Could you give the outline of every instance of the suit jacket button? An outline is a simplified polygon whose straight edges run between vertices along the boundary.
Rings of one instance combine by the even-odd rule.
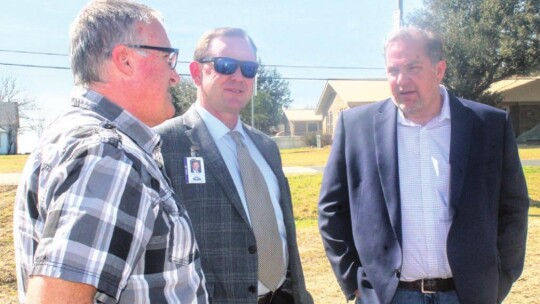
[[[249,292],[254,293],[258,290],[257,289],[255,286],[251,285],[250,285],[248,289]]]
[[[397,278],[399,279],[401,275],[400,270],[399,269],[395,269],[394,271]]]
[[[254,245],[252,245],[248,247],[248,249],[249,253],[254,254],[257,252],[257,247]]]

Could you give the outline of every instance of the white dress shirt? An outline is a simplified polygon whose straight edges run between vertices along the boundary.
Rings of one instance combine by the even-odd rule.
[[[453,276],[447,259],[447,238],[449,229],[451,225],[452,214],[449,204],[450,170],[449,158],[450,150],[451,121],[448,94],[445,88],[441,85],[440,93],[443,98],[441,113],[423,126],[415,123],[405,118],[401,110],[398,111],[397,120],[398,155],[403,241],[403,263],[401,273],[401,280],[408,281],[431,278],[448,278]]]
[[[235,127],[231,130],[222,122],[201,106],[199,102],[195,102],[195,108],[203,120],[219,150],[226,164],[242,202],[246,214],[251,223],[249,212],[242,183],[239,166],[237,159],[236,145],[229,132],[234,130],[242,134],[245,143],[251,156],[261,171],[267,184],[271,199],[277,219],[278,228],[282,241],[285,264],[283,267],[287,268],[288,262],[288,254],[286,230],[283,217],[283,213],[279,204],[280,198],[280,191],[277,178],[259,150],[250,137],[243,129],[240,118]],[[263,295],[271,291],[259,281],[258,291],[259,295]],[[285,278],[284,276],[280,284],[284,282]]]

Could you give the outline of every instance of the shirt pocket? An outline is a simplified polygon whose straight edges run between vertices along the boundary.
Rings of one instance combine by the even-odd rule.
[[[195,240],[194,231],[186,210],[180,203],[177,197],[174,193],[170,193],[168,196],[163,198],[161,202],[161,206],[164,212],[163,214],[166,224],[169,228],[168,245],[167,255],[170,261],[180,266],[185,266],[193,262],[198,253],[197,245]]]

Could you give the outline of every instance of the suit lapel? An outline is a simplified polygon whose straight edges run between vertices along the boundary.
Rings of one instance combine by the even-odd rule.
[[[234,182],[222,157],[220,152],[204,122],[193,106],[182,116],[186,127],[185,133],[193,145],[198,147],[199,154],[204,160],[206,175],[210,174],[216,179],[218,184],[222,187],[223,192],[242,217],[245,222],[249,223],[249,221],[237,191],[231,191],[231,189],[236,189]]]
[[[272,150],[267,141],[268,139],[259,135],[252,131],[251,127],[247,126],[248,125],[243,124],[244,131],[248,134],[269,165],[273,172],[278,178],[281,174],[281,167],[278,158],[271,152]]]
[[[455,209],[462,191],[464,178],[468,163],[473,127],[473,121],[470,110],[466,107],[453,95],[449,91],[449,97],[451,117],[451,139],[449,160],[451,169],[450,178],[450,205]]]
[[[373,119],[376,162],[379,173],[380,181],[391,223],[399,241],[402,242],[401,227],[401,214],[399,202],[399,195],[400,191],[398,179],[397,137],[396,120],[397,109],[390,99],[389,99],[381,105],[378,112]]]

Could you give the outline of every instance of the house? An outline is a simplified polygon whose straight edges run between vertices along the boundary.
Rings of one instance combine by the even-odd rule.
[[[540,124],[540,76],[534,77],[518,77],[499,81],[495,83],[490,87],[489,91],[495,93],[500,93],[503,99],[496,106],[505,110],[510,113],[515,134],[518,136]]]
[[[315,146],[310,141],[306,135],[310,134],[316,139],[317,134],[321,134],[322,126],[322,115],[316,115],[314,109],[284,109],[282,118],[279,127],[279,131],[273,139],[280,149],[296,148],[310,146]]]
[[[280,127],[281,135],[292,136],[302,136],[308,133],[315,133],[320,134],[322,130],[322,115],[316,115],[314,109],[284,109],[283,114],[282,123]]]
[[[347,109],[360,105],[367,104],[386,99],[391,96],[391,91],[386,79],[360,79],[358,80],[329,80],[326,84],[315,111],[317,115],[322,115],[323,119],[323,133],[328,134],[333,134],[336,121],[340,112]],[[509,112],[512,120],[514,131],[517,136],[526,131],[531,129],[540,123],[540,76],[534,77],[519,77],[502,80],[495,83],[490,87],[489,92],[501,93],[502,101],[496,104],[496,106]]]
[[[391,96],[391,92],[388,83],[386,79],[363,79],[359,80],[331,80],[327,81],[315,111],[316,115],[322,115],[323,134],[333,134],[336,121],[340,112],[344,110],[357,106],[371,103],[385,99]]]
[[[17,135],[19,126],[19,122],[18,103],[12,102],[0,102],[0,155],[13,154],[17,154]]]

